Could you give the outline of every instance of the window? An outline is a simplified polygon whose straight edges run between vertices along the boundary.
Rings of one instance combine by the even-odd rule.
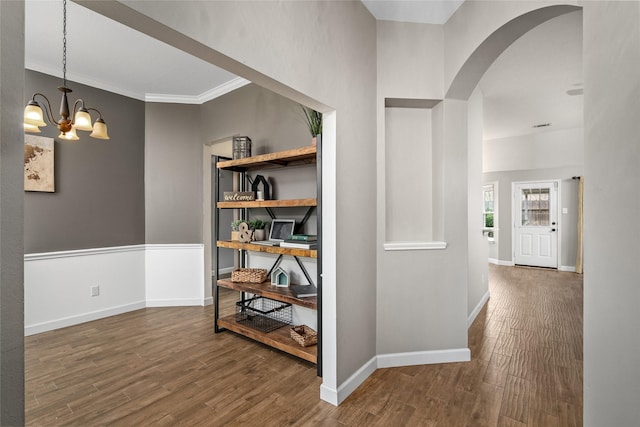
[[[522,212],[521,217],[523,226],[550,226],[550,188],[531,188],[529,189],[523,189],[521,196],[522,198],[521,205]]]
[[[497,222],[497,215],[496,210],[497,204],[496,193],[497,183],[483,185],[483,231],[487,234],[489,241],[493,241]]]

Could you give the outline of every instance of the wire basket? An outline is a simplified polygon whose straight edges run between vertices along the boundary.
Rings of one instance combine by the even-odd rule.
[[[231,282],[257,283],[265,282],[267,271],[266,269],[244,268],[238,268],[233,270],[231,274]]]
[[[291,304],[273,300],[263,297],[254,297],[252,298],[236,302],[236,322],[257,330],[267,333],[288,325],[292,324],[292,309]]]

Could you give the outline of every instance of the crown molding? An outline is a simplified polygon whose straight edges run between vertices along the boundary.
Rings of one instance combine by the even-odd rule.
[[[68,73],[67,80],[89,86],[117,94],[146,102],[163,103],[195,104],[199,105],[214,99],[251,83],[250,81],[240,77],[237,77],[216,87],[197,95],[192,96],[188,95],[158,94],[146,94],[123,89],[105,82],[88,77],[84,75],[73,73]],[[25,68],[34,71],[46,74],[61,79],[60,70],[41,63],[25,60]]]
[[[163,94],[146,94],[145,99],[146,102],[169,103],[194,104],[202,104],[219,97],[244,86],[252,82],[240,77],[234,79],[212,89],[195,96]]]

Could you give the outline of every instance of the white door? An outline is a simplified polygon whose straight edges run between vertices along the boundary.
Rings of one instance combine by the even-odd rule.
[[[514,183],[514,264],[521,265],[557,268],[558,264],[558,226],[557,222],[558,200],[558,181],[549,182],[521,183]]]

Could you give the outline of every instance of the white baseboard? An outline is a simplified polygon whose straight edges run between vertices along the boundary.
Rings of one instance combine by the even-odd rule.
[[[202,299],[190,299],[187,298],[183,299],[166,299],[146,300],[146,307],[175,307],[198,306],[203,306],[204,304]]]
[[[377,356],[377,364],[378,368],[385,368],[407,366],[444,363],[464,362],[472,360],[469,348],[461,348],[459,349],[454,349],[430,351],[411,352],[405,353],[385,354]]]
[[[469,314],[467,323],[467,327],[469,328],[475,320],[478,315],[482,309],[489,299],[490,297],[490,293],[488,289],[487,291],[483,296],[472,312]]]
[[[320,398],[325,401],[334,405],[337,406],[341,403],[367,379],[377,368],[377,358],[374,356],[344,382],[339,386],[337,390],[328,387],[323,384],[320,389]]]
[[[54,320],[47,322],[25,326],[25,336],[33,335],[58,329],[76,325],[100,319],[125,313],[145,308],[146,305],[144,301],[139,302],[92,312]]]
[[[489,257],[488,262],[495,265],[504,266],[514,266],[515,264],[511,261],[500,260],[491,258],[490,259]]]
[[[511,266],[509,267],[515,266],[514,262],[512,261],[497,260],[497,259],[490,258],[489,257],[488,262],[495,265],[506,266]],[[558,266],[558,271],[572,272],[576,272],[575,266]]]
[[[373,357],[337,388],[337,390],[322,384],[320,390],[320,399],[337,406],[341,403],[352,393],[371,375],[378,369],[407,366],[445,363],[466,362],[471,360],[471,354],[468,348],[429,351],[388,354],[378,355]]]

